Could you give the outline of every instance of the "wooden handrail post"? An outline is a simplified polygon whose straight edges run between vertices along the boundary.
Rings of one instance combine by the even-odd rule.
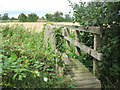
[[[93,74],[98,78],[100,78],[100,69],[99,64],[100,62],[96,59],[94,57],[93,62]],[[96,34],[94,34],[94,50],[99,50],[101,46],[101,40],[100,35]]]
[[[79,39],[80,35],[80,31],[75,30],[76,36],[77,37],[75,37],[78,42],[81,41]],[[77,55],[80,55],[80,47],[79,49],[76,45],[76,50],[75,51]]]
[[[66,28],[66,36],[69,36],[70,34],[70,32],[68,28]],[[70,42],[68,40],[67,43],[68,48],[70,48]]]

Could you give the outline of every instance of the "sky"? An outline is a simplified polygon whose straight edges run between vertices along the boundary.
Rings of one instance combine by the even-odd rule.
[[[68,14],[71,10],[72,12],[72,8],[68,5],[70,5],[68,1],[66,0],[1,0],[0,3],[0,14],[8,13],[9,15],[9,17],[15,17],[17,18],[20,13],[25,13],[26,15],[30,13],[35,13],[40,17],[44,16],[46,13],[53,13],[57,11],[60,11],[64,13],[64,14]],[[77,3],[81,0],[70,0],[74,3]]]

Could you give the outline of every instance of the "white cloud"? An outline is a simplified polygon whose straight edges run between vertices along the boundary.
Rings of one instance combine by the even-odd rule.
[[[68,7],[69,3],[67,0],[1,0],[0,3],[0,8],[2,11],[5,10],[36,10],[45,9],[45,10],[47,9],[50,10],[48,9],[53,10],[66,10],[70,9],[69,5]],[[87,1],[91,1],[89,0],[71,0],[72,2]]]
[[[36,10],[36,11],[41,9],[50,10],[48,9],[53,10],[68,10],[69,9],[68,4],[69,4],[67,0],[2,0],[0,1],[1,5],[0,3],[0,8],[2,11],[5,10]]]
[[[27,11],[35,13],[39,13],[39,15],[41,11],[43,16],[43,13],[48,13],[52,12],[52,13],[56,11],[62,11],[63,13],[67,13],[72,9],[69,5],[69,2],[66,0],[1,0],[0,3],[0,13],[3,12],[1,13],[6,13],[7,10],[8,12],[12,13],[11,16],[15,16],[22,12],[25,11],[24,13],[28,13],[29,12],[25,12]],[[70,0],[73,2],[78,2],[81,0]],[[17,14],[16,13],[17,10]]]

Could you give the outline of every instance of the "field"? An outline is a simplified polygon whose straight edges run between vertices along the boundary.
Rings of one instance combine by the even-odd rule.
[[[47,24],[44,22],[13,22],[11,23],[0,23],[0,25],[3,25],[1,26],[5,25],[14,26],[12,25],[18,24],[22,25],[27,29],[31,30],[35,30],[35,32],[41,32],[44,26],[44,24]],[[61,22],[57,23],[59,22],[53,22],[56,24],[60,24],[69,25],[73,25],[73,24],[74,23],[68,22]],[[78,23],[75,23],[74,25],[78,25]]]
[[[30,23],[20,23],[16,22],[14,23],[0,23],[0,25],[3,25],[1,26],[6,25],[12,26],[16,24],[24,25],[23,26],[27,28],[25,29],[28,29],[33,30],[34,28],[35,32],[41,32],[42,29],[45,23],[39,23],[41,22],[37,23],[38,22],[32,23],[34,22]]]

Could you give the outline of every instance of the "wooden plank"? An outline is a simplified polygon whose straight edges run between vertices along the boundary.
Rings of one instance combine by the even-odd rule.
[[[72,78],[74,80],[79,81],[91,79],[98,79],[95,77],[92,76],[94,75],[89,76],[88,74],[87,76],[85,72],[84,74],[80,76],[77,76],[73,73],[75,72],[71,73],[65,77]],[[73,75],[74,75],[74,76],[73,77]]]
[[[100,62],[98,62],[94,57],[93,62],[93,71],[94,75],[98,78],[100,78],[100,67],[99,66]],[[94,34],[94,50],[99,50],[101,46],[101,40],[100,35]]]
[[[65,27],[71,29],[72,30],[76,30],[84,32],[88,32],[98,34],[102,34],[101,29],[100,31],[100,27],[90,26],[89,25],[88,29],[86,29],[82,26],[75,26],[69,25],[57,24],[50,24],[56,26],[61,26],[63,29]],[[77,27],[77,28],[76,29],[76,27]]]
[[[85,45],[84,45],[73,39],[67,36],[64,36],[64,38],[73,44],[78,47],[82,50],[90,55],[96,59],[100,61],[102,60],[103,56],[103,54],[101,53],[99,53],[95,50],[90,48]]]
[[[79,43],[80,32],[76,30],[75,32],[76,34],[75,38]],[[78,55],[80,55],[80,47],[79,49],[76,45],[76,48],[75,53]]]
[[[70,69],[68,65],[67,68],[68,66],[68,70],[66,72],[66,77],[69,78],[70,78],[74,81],[72,81],[76,86],[76,88],[101,88],[101,84],[99,80],[84,66],[79,60],[75,59],[68,58],[70,62],[72,61],[72,63],[69,64],[71,68]],[[79,68],[77,68],[73,67],[75,66]]]
[[[95,85],[93,84],[100,82],[96,79],[89,79],[85,80],[82,80],[76,81],[77,84],[81,86],[86,85]]]
[[[98,83],[88,84],[88,85],[78,85],[78,87],[77,88],[88,88],[88,90],[90,89],[90,90],[94,90],[93,88],[97,88],[97,90],[101,90],[101,84]],[[91,89],[90,88],[91,88]],[[95,89],[96,90],[96,89]]]
[[[65,32],[67,37],[68,36],[70,35],[70,32],[68,28],[66,28]],[[66,44],[69,50],[71,47],[71,45],[69,41],[67,39]],[[69,53],[70,53],[70,51],[66,51]]]

